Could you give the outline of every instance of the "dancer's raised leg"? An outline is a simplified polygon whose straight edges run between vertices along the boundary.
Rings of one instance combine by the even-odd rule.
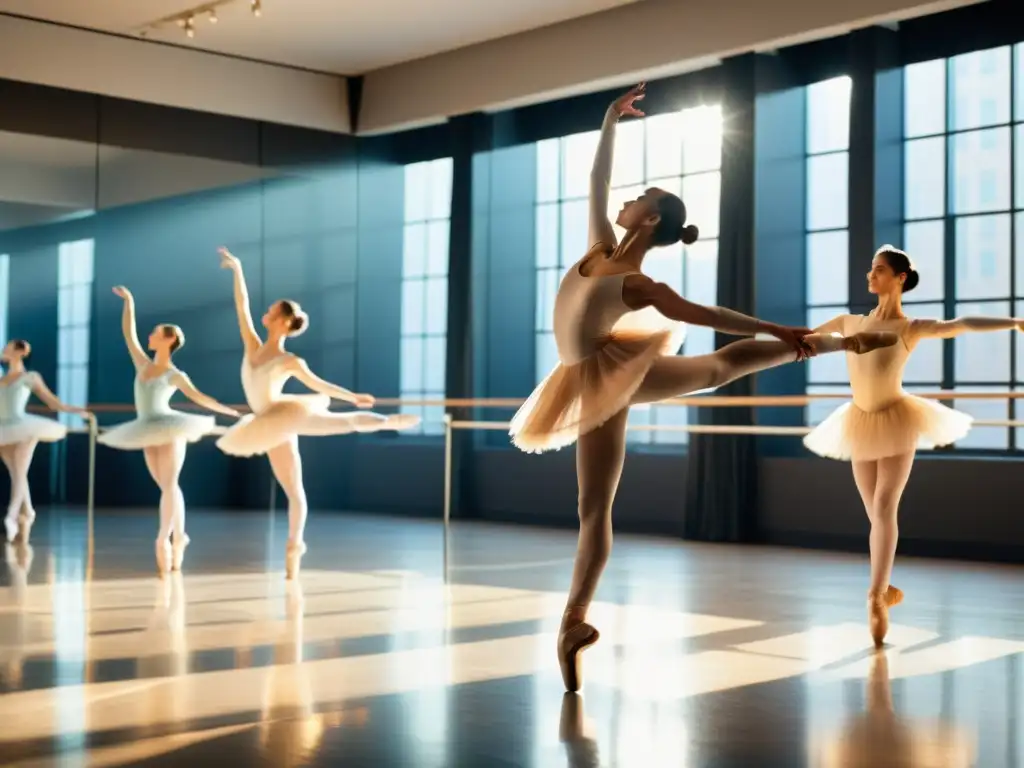
[[[304,529],[308,512],[307,500],[303,483],[301,458],[296,437],[292,437],[289,441],[278,446],[268,452],[268,456],[274,476],[284,491],[288,501],[289,536],[286,552],[286,579],[294,578],[298,570],[300,560],[306,549],[304,542]]]

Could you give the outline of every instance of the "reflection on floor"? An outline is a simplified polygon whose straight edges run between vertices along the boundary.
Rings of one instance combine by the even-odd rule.
[[[193,543],[182,574],[160,581],[151,562],[153,516],[111,512],[97,515],[92,531],[81,512],[55,512],[36,523],[30,546],[8,546],[0,596],[0,752],[7,765],[175,765],[190,762],[248,765],[529,766],[1024,766],[1024,579],[1019,568],[904,560],[896,570],[908,601],[894,612],[889,646],[875,654],[863,622],[865,563],[862,558],[773,549],[689,545],[669,540],[620,537],[593,619],[603,639],[586,657],[584,697],[563,695],[554,654],[554,640],[575,539],[565,532],[457,523],[447,539],[434,523],[324,514],[310,520],[310,550],[297,583],[283,581],[284,520],[264,513],[195,512],[188,521]]]

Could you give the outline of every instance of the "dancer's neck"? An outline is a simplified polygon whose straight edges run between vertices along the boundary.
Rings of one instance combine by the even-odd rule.
[[[263,347],[265,349],[274,349],[279,352],[284,352],[285,339],[285,335],[269,335]]]
[[[169,351],[163,350],[155,352],[153,359],[154,365],[160,368],[169,368],[171,365],[171,355]]]
[[[879,296],[878,304],[876,308],[872,313],[873,317],[879,320],[888,320],[903,319],[905,316],[902,309],[902,300],[899,294],[892,294],[890,295]]]
[[[19,359],[13,360],[6,363],[7,374],[20,374],[25,372],[25,366],[23,361]]]
[[[622,241],[613,251],[610,258],[618,264],[629,267],[638,272],[642,270],[643,261],[649,249],[647,238],[639,231],[634,232],[627,232]]]

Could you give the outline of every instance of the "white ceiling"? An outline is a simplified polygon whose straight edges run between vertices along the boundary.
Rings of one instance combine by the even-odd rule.
[[[379,68],[523,32],[635,2],[640,0],[355,0],[262,0],[262,16],[257,19],[250,13],[249,0],[236,0],[218,11],[218,24],[197,18],[195,38],[189,40],[179,28],[170,28],[150,35],[155,40],[274,63],[345,75],[360,74]],[[122,35],[131,35],[141,26],[200,5],[205,0],[0,0],[0,12]]]

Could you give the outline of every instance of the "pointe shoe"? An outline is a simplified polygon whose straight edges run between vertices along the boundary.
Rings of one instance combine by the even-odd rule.
[[[557,644],[558,658],[563,682],[567,692],[574,693],[578,692],[582,686],[582,672],[581,653],[598,641],[600,634],[596,628],[585,622],[581,622],[559,632]]]
[[[391,430],[400,431],[412,428],[418,425],[421,420],[419,416],[408,414],[396,414],[386,417],[385,428]]]
[[[158,573],[162,578],[169,573],[172,559],[172,549],[170,541],[158,541],[155,544],[155,553]]]
[[[869,594],[868,601],[868,615],[869,629],[876,648],[882,647],[889,628],[889,612],[888,593],[878,594]]]
[[[172,556],[171,571],[180,571],[182,567],[184,554],[185,550],[190,543],[190,539],[187,535],[183,534],[180,545],[176,536],[172,544]]]
[[[19,528],[17,536],[18,541],[23,544],[27,544],[30,538],[32,528],[36,519],[36,515],[34,511],[22,515],[19,520]]]
[[[19,523],[18,519],[8,515],[4,521],[6,532],[6,538],[7,542],[13,544],[16,540],[19,534]]]
[[[893,607],[903,602],[904,594],[900,589],[890,584],[887,589],[885,596],[885,600],[888,607]]]
[[[895,345],[899,337],[893,332],[860,332],[844,338],[843,343],[843,348],[850,352],[860,355],[879,349]]]
[[[298,573],[302,556],[306,553],[307,548],[304,542],[291,542],[287,545],[286,552],[286,580],[293,580]]]

